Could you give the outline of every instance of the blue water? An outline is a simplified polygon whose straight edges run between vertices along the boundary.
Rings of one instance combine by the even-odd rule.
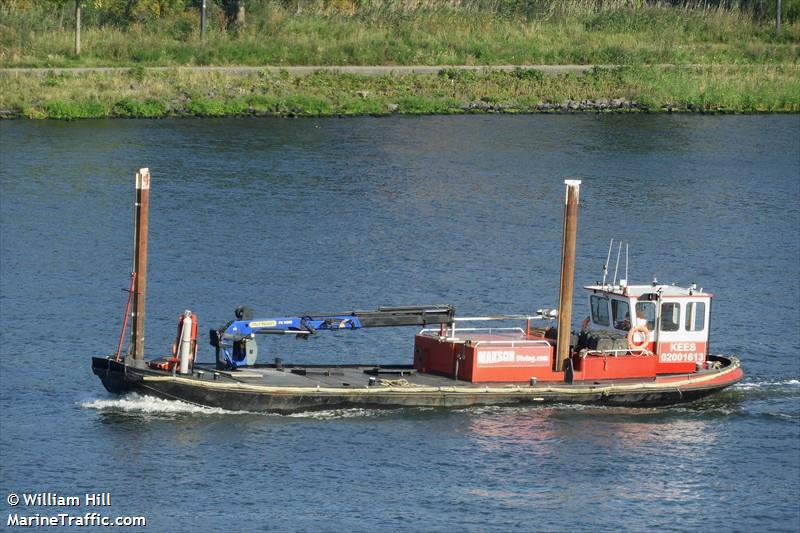
[[[66,508],[10,507],[7,494],[111,492],[112,508],[81,507],[73,512],[146,516],[151,531],[524,531],[673,530],[796,531],[800,529],[800,380],[797,340],[800,332],[800,116],[627,116],[581,115],[323,119],[35,122],[0,122],[0,530],[8,528],[8,515],[58,514]],[[743,383],[700,403],[665,409],[555,408],[480,408],[460,410],[337,411],[287,416],[224,412],[134,396],[110,396],[91,373],[89,358],[115,350],[129,276],[134,172],[145,165],[152,174],[147,350],[153,357],[168,352],[178,314],[187,307],[199,314],[202,332],[229,320],[236,305],[248,304],[262,317],[308,311],[335,312],[389,305],[453,303],[461,315],[528,312],[556,306],[564,178],[582,178],[576,286],[599,280],[610,237],[630,242],[629,280],[697,283],[714,294],[711,351],[740,355],[747,376]],[[307,342],[273,338],[260,343],[261,358],[311,362],[410,362],[412,328],[319,335]],[[576,289],[576,324],[586,311],[584,296]],[[211,346],[202,346],[200,359],[212,360]]]

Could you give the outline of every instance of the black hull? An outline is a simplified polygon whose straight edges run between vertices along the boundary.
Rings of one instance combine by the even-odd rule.
[[[286,413],[339,408],[391,408],[414,407],[459,408],[474,406],[496,406],[566,404],[641,407],[663,406],[691,402],[719,391],[739,381],[742,375],[738,361],[721,357],[717,358],[723,365],[717,376],[698,383],[689,382],[657,384],[650,382],[616,384],[578,383],[542,383],[534,385],[480,387],[459,382],[454,386],[407,388],[389,387],[329,388],[268,387],[233,381],[221,382],[207,377],[177,376],[147,368],[135,368],[107,358],[93,357],[92,369],[108,391],[117,394],[135,392],[164,399],[184,401],[196,405],[241,411]]]

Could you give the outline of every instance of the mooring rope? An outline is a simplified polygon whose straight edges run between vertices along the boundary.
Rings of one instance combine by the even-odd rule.
[[[418,387],[424,385],[414,384],[411,383],[407,380],[402,378],[400,379],[390,379],[380,378],[378,382],[380,386],[399,387]]]

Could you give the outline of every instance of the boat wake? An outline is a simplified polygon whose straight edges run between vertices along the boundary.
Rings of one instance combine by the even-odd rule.
[[[800,380],[796,379],[788,379],[790,380],[778,381],[763,381],[743,382],[735,385],[730,389],[737,390],[769,389],[789,389],[800,390]]]
[[[246,411],[230,411],[224,409],[200,406],[177,400],[167,400],[133,393],[121,397],[110,399],[95,399],[80,403],[81,408],[97,410],[104,412],[131,413],[173,415],[218,415],[241,414],[254,414]]]
[[[101,412],[177,416],[189,415],[212,416],[225,415],[253,415],[269,417],[292,418],[323,420],[379,417],[391,412],[391,410],[371,409],[358,408],[354,409],[335,409],[316,411],[307,411],[289,414],[265,413],[200,406],[177,400],[168,400],[142,395],[135,393],[131,393],[117,398],[97,399],[88,400],[80,403],[80,408],[96,410]]]
[[[786,380],[758,380],[741,382],[725,390],[706,401],[711,403],[715,400],[750,401],[774,401],[791,400],[800,398],[800,380],[796,379],[788,379]]]
[[[336,409],[316,411],[306,411],[281,415],[289,418],[296,418],[322,420],[368,418],[391,416],[395,410],[385,409],[372,409],[358,408],[346,409]]]

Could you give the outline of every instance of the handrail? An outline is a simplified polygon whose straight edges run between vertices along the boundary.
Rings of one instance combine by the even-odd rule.
[[[644,355],[655,355],[654,353],[646,349],[619,349],[615,350],[605,350],[601,351],[597,350],[588,350],[580,353],[580,357],[584,358],[590,355],[605,356],[610,354],[614,357],[618,357],[620,353],[625,354],[629,353],[633,355],[639,356]]]
[[[489,316],[461,317],[454,317],[454,322],[485,321],[524,320],[540,320],[549,319],[549,317],[543,317],[540,315],[491,315]]]
[[[525,334],[525,330],[520,327],[505,327],[503,328],[448,328],[447,332],[488,332],[490,335],[492,331],[513,331],[523,335]],[[419,334],[425,334],[433,332],[438,334],[441,330],[438,328],[425,328],[420,331]]]
[[[503,340],[480,340],[472,344],[472,346],[477,347],[483,344],[496,344],[509,345],[513,348],[516,345],[541,346],[545,346],[549,347],[552,345],[548,342],[543,340],[516,340],[518,341],[510,340],[511,341]]]

